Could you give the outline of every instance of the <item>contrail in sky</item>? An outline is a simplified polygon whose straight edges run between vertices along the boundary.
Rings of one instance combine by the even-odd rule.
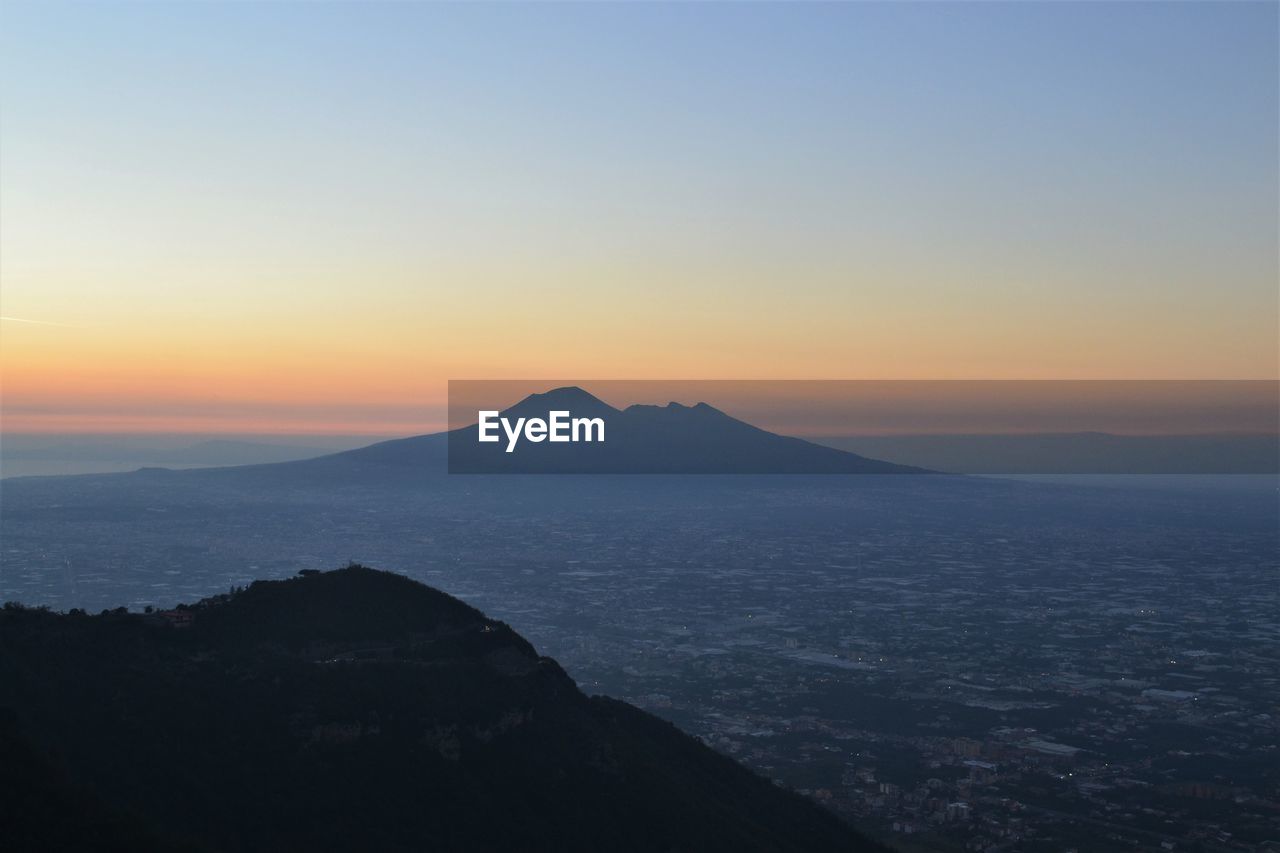
[[[28,319],[4,316],[0,316],[0,321],[15,322],[20,323],[40,325],[53,326],[65,328],[79,328],[76,326],[67,324],[48,321]]]

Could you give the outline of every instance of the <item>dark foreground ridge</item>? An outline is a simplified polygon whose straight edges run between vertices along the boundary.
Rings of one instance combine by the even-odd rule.
[[[5,850],[394,851],[512,850],[599,851],[881,850],[815,804],[769,783],[659,719],[617,700],[584,695],[558,665],[509,628],[444,593],[394,574],[355,567],[265,583],[163,614],[59,614],[7,605],[0,615],[0,834]]]

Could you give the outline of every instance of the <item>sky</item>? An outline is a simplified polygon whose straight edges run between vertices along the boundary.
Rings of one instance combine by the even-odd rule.
[[[1277,3],[496,4],[7,2],[0,7],[0,316],[0,427],[9,432],[417,433],[439,422],[448,379],[553,377],[695,379],[1276,379],[1280,373]]]

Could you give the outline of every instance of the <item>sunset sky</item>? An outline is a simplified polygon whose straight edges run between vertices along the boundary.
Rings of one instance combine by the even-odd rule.
[[[1278,5],[1241,3],[520,5],[6,2],[0,12],[0,422],[6,432],[165,431],[412,433],[440,423],[447,380],[518,377],[823,379],[1278,378]]]

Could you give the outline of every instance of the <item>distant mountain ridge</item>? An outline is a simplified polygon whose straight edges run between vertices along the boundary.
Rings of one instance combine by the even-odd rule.
[[[1091,432],[1066,433],[998,434],[942,434],[828,437],[815,439],[820,444],[889,460],[907,461],[931,468],[966,474],[1168,474],[1205,475],[1238,474],[1251,475],[1280,473],[1280,436],[1273,434],[1138,435],[1126,435]]]
[[[283,461],[335,452],[337,448],[330,446],[267,443],[235,439],[207,439],[176,447],[152,449],[124,444],[114,446],[107,444],[74,444],[5,449],[3,453],[5,459],[26,460],[59,459],[107,460],[144,458],[151,464],[237,464],[246,458],[261,457],[263,462]]]
[[[0,617],[0,803],[0,835],[7,850],[390,851],[882,851],[818,805],[773,785],[664,722],[625,703],[582,694],[562,669],[511,629],[456,599],[399,575],[355,567],[265,583],[163,614],[61,614],[6,607]]]

